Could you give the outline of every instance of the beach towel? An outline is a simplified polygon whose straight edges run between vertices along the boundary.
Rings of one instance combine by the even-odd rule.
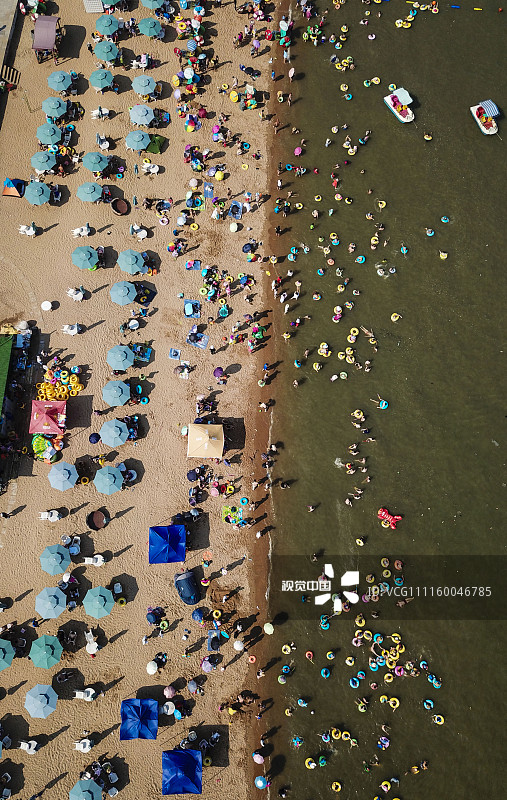
[[[209,336],[197,332],[198,341],[194,342],[191,341],[187,335],[186,343],[199,349],[206,349],[209,341]],[[193,332],[190,330],[189,335]]]

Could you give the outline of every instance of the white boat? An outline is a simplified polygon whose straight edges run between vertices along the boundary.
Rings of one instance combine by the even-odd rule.
[[[384,101],[393,114],[395,115],[400,122],[405,123],[413,121],[415,117],[413,111],[408,107],[413,101],[408,91],[403,88],[399,88],[394,92],[384,97]]]
[[[494,117],[499,116],[499,110],[495,103],[491,100],[487,100],[475,106],[470,107],[470,110],[476,122],[483,134],[488,135],[496,134],[498,131],[498,127]]]

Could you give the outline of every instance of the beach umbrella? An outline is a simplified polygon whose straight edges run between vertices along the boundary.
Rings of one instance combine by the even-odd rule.
[[[256,787],[260,789],[264,789],[267,785],[267,781],[265,777],[261,776],[257,776],[254,782]]]
[[[128,439],[129,432],[128,427],[122,420],[114,419],[104,422],[100,431],[100,438],[103,443],[111,447],[116,447],[125,443]]]
[[[93,444],[96,444],[100,442],[101,440],[101,438],[99,434],[97,433],[91,433],[89,437],[89,442]]]
[[[137,131],[133,131],[127,135],[125,140],[126,146],[134,150],[140,151],[146,149],[149,145],[151,140],[149,134],[145,132]]]
[[[91,73],[89,81],[92,86],[98,89],[103,89],[111,86],[113,82],[113,77],[112,73],[108,70],[104,69],[98,69]]]
[[[89,152],[84,155],[83,160],[83,164],[86,168],[92,172],[101,172],[108,164],[108,158],[103,153],[95,152]]]
[[[0,639],[0,672],[9,667],[14,657],[15,653],[15,648],[9,640],[4,639]]]
[[[208,657],[206,657],[202,660],[201,665],[202,671],[205,673],[211,673],[213,670],[213,666],[211,662],[209,661]]]
[[[110,289],[110,295],[112,302],[120,306],[124,306],[134,301],[137,295],[137,288],[134,284],[127,281],[117,281]]]
[[[158,664],[154,661],[150,661],[146,666],[146,670],[149,675],[153,675],[157,673],[158,669]]]
[[[237,652],[241,652],[243,651],[245,646],[243,642],[240,640],[236,640],[233,645],[233,647]]]
[[[195,39],[190,39],[187,43],[187,50],[194,53],[197,48],[197,43]]]
[[[59,663],[63,650],[63,648],[56,636],[43,635],[32,643],[29,656],[34,666],[42,668],[49,669]]]
[[[49,88],[59,92],[61,91],[65,91],[71,86],[72,80],[70,74],[67,72],[62,70],[58,70],[51,73],[47,79],[48,84]]]
[[[125,404],[130,398],[130,387],[122,381],[109,381],[103,388],[102,393],[103,401],[110,406],[120,406]]]
[[[96,488],[99,492],[107,495],[111,495],[122,489],[123,483],[123,477],[122,473],[118,468],[110,466],[106,466],[98,470],[93,481]]]
[[[132,123],[140,125],[149,125],[154,118],[154,111],[146,105],[136,104],[130,111],[130,119]]]
[[[164,687],[163,693],[165,698],[171,699],[176,695],[176,691],[174,687],[171,685]]]
[[[83,201],[88,202],[95,202],[102,197],[102,187],[98,184],[94,182],[86,182],[80,185],[77,190],[77,197]]]
[[[56,159],[55,155],[46,151],[38,151],[31,159],[31,166],[35,169],[41,171],[45,170],[47,171],[52,169],[56,164]]]
[[[114,16],[110,15],[104,14],[97,19],[95,23],[95,28],[101,35],[109,36],[113,34],[118,30],[119,26],[119,22]]]
[[[117,57],[119,51],[115,44],[111,42],[105,41],[101,41],[94,47],[94,53],[97,57],[99,59],[108,63],[114,62]]]
[[[60,142],[62,137],[62,132],[60,128],[53,124],[49,123],[45,123],[37,128],[37,138],[41,143],[50,145],[55,144]]]
[[[94,267],[98,262],[98,255],[95,249],[88,245],[89,246],[82,246],[78,247],[73,251],[71,256],[73,264],[81,269],[89,269]]]
[[[46,719],[56,708],[58,697],[56,693],[51,686],[38,684],[26,693],[24,706],[32,718],[39,718]]]
[[[65,572],[71,561],[70,555],[68,549],[59,544],[47,546],[40,556],[40,560],[41,568],[47,573],[54,576],[55,575]]]
[[[52,487],[61,491],[64,491],[74,486],[78,479],[78,474],[75,466],[64,461],[60,461],[53,465],[47,476]]]
[[[148,9],[153,10],[160,8],[163,4],[164,0],[141,0],[143,6]]]
[[[67,107],[67,103],[60,98],[56,97],[50,97],[41,102],[42,110],[48,117],[58,118],[62,116],[66,113]]]
[[[150,76],[143,75],[136,77],[132,80],[132,89],[137,93],[144,96],[152,93],[156,86],[156,81]]]
[[[144,18],[139,21],[138,26],[139,31],[143,34],[151,38],[159,35],[162,30],[161,24],[156,20],[152,18]]]
[[[93,780],[79,780],[69,792],[69,800],[101,800],[102,796],[102,788]]]
[[[120,740],[145,739],[152,740],[156,739],[158,730],[158,719],[159,713],[158,702],[153,699],[140,699],[134,698],[121,701],[121,715]]]
[[[274,632],[274,626],[270,623],[268,622],[264,624],[263,628],[264,632],[268,635],[272,635]]]
[[[88,591],[83,601],[83,605],[86,613],[94,618],[99,619],[109,614],[114,606],[114,599],[111,591],[101,586],[97,586],[89,590]]]
[[[133,365],[134,361],[134,352],[126,345],[116,345],[108,351],[106,358],[107,363],[115,370],[120,370],[122,371]]]
[[[203,608],[197,608],[195,609],[194,609],[191,615],[192,620],[193,620],[199,623],[202,623],[205,614]]]
[[[141,271],[145,263],[142,254],[129,248],[128,250],[120,252],[117,262],[121,270],[133,275]]]
[[[40,206],[49,201],[50,197],[50,187],[43,183],[38,181],[32,181],[26,188],[25,193],[25,197],[31,205]]]
[[[223,376],[224,375],[224,371],[223,368],[219,367],[218,367],[214,369],[213,373],[214,377],[219,378]]]
[[[198,687],[196,681],[192,679],[187,684],[187,688],[189,692],[193,694],[197,691]]]
[[[45,619],[54,619],[60,616],[66,608],[66,596],[58,587],[50,587],[42,590],[37,596],[35,600],[35,609],[38,614]]]
[[[254,752],[253,755],[253,759],[255,763],[260,764],[264,763],[264,757],[259,753]]]

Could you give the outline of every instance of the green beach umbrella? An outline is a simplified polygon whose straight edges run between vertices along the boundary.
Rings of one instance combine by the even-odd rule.
[[[49,123],[45,123],[37,128],[37,138],[41,143],[50,145],[55,144],[60,142],[62,137],[62,130],[53,124]]]
[[[109,614],[114,606],[114,599],[111,591],[101,586],[97,586],[88,591],[83,601],[83,604],[86,614],[95,618],[99,619]]]
[[[112,407],[124,405],[130,398],[130,387],[124,381],[109,381],[103,388],[102,393],[103,401]]]
[[[142,254],[129,248],[128,250],[120,252],[117,262],[121,270],[133,275],[142,271],[145,264]]]
[[[113,370],[120,370],[122,371],[133,365],[134,361],[134,352],[126,345],[116,345],[108,351],[106,358],[107,363],[111,366]]]
[[[129,133],[126,137],[125,141],[128,148],[139,151],[146,149],[149,145],[151,140],[149,134],[139,131],[134,131]]]
[[[15,648],[9,640],[3,639],[0,638],[0,672],[10,666],[14,657],[15,653]]]
[[[65,114],[67,109],[67,103],[60,98],[54,97],[49,97],[42,102],[42,109],[45,114],[50,117],[57,118],[61,117]]]
[[[139,21],[138,26],[140,32],[145,35],[151,38],[158,36],[162,30],[162,27],[159,21],[152,18],[144,18]]]
[[[79,780],[69,792],[69,800],[101,800],[102,796],[102,788],[93,780]]]
[[[89,269],[95,266],[98,262],[98,255],[95,249],[90,246],[80,246],[73,251],[71,256],[73,264],[81,269]]]
[[[139,125],[144,125],[148,126],[154,118],[154,111],[146,105],[140,104],[136,104],[130,111],[130,119],[132,123]]]
[[[154,90],[156,86],[156,81],[152,77],[145,75],[140,76],[136,77],[132,80],[132,87],[134,91],[138,94],[145,96],[151,94]]]
[[[41,568],[50,575],[56,575],[65,572],[71,561],[70,555],[68,549],[59,544],[47,546],[40,556],[40,560]]]
[[[155,10],[159,8],[163,5],[164,0],[141,0],[143,6],[151,10]]]
[[[49,88],[59,92],[66,91],[70,87],[72,82],[70,74],[62,70],[57,70],[50,74],[47,80]]]
[[[110,289],[110,296],[112,301],[117,305],[124,306],[134,301],[137,295],[137,288],[134,284],[127,281],[118,281]]]
[[[51,686],[38,684],[26,693],[24,706],[32,718],[47,718],[56,708],[58,697],[56,693]]]
[[[90,152],[85,154],[82,160],[83,165],[92,172],[100,172],[107,167],[109,161],[107,157],[103,153],[95,152]]]
[[[90,78],[90,84],[94,87],[99,89],[103,89],[112,85],[113,81],[113,77],[112,73],[108,70],[104,69],[98,69],[91,73]]]
[[[50,187],[43,183],[38,181],[32,181],[26,188],[24,196],[31,205],[39,206],[48,202],[50,198]]]
[[[48,474],[49,481],[52,487],[61,491],[64,491],[74,486],[78,478],[78,474],[75,466],[64,461],[60,461],[53,465]]]
[[[45,588],[38,594],[35,600],[35,609],[38,614],[45,619],[54,619],[60,616],[66,608],[66,596],[58,587],[53,588]]]
[[[122,489],[123,483],[123,476],[121,471],[117,468],[110,466],[106,466],[97,471],[93,482],[98,492],[108,495],[113,494]]]
[[[105,14],[99,17],[96,21],[95,26],[96,30],[101,34],[107,36],[114,34],[118,30],[119,26],[119,22],[114,16]]]
[[[85,202],[95,202],[102,197],[102,187],[98,184],[94,182],[86,182],[79,186],[77,192],[77,197]]]
[[[103,443],[111,447],[116,447],[125,443],[128,439],[129,431],[126,423],[118,419],[114,419],[112,420],[107,420],[102,426],[99,432],[100,438]]]
[[[119,50],[114,43],[106,41],[101,41],[96,45],[94,49],[94,53],[101,61],[105,61],[108,63],[114,62],[118,55]]]
[[[40,151],[31,156],[31,166],[35,169],[41,171],[45,170],[48,171],[54,168],[56,164],[56,159],[55,155],[46,151]]]
[[[63,650],[63,648],[56,636],[43,635],[32,643],[29,656],[34,666],[46,669],[49,669],[59,663]]]

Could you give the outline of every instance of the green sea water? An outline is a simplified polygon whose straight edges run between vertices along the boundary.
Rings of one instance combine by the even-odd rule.
[[[289,230],[277,242],[280,255],[303,240],[312,250],[298,257],[294,268],[303,287],[299,305],[285,317],[276,301],[275,331],[281,363],[271,440],[284,443],[272,475],[295,481],[288,492],[273,487],[274,521],[270,605],[271,616],[282,613],[271,641],[271,655],[281,659],[270,671],[276,703],[264,722],[281,727],[272,739],[272,791],[290,783],[297,798],[330,797],[332,780],[343,783],[342,797],[375,798],[384,779],[399,777],[387,798],[467,797],[480,792],[499,799],[503,793],[502,661],[505,657],[503,599],[474,615],[464,596],[435,613],[421,596],[400,612],[392,599],[382,602],[380,619],[368,620],[370,606],[360,605],[372,632],[401,632],[409,660],[425,659],[444,684],[436,691],[425,678],[399,678],[386,687],[380,673],[369,672],[366,648],[352,647],[357,609],[332,621],[329,631],[318,630],[319,610],[303,620],[300,592],[282,594],[280,584],[298,568],[314,579],[328,560],[363,566],[356,556],[372,555],[378,582],[380,556],[403,557],[407,580],[416,580],[420,569],[428,580],[433,557],[449,556],[444,574],[435,560],[435,577],[453,582],[453,559],[471,556],[459,578],[473,584],[475,561],[479,578],[501,586],[505,551],[503,501],[505,486],[505,384],[503,315],[505,306],[505,118],[499,117],[499,136],[483,136],[468,108],[489,98],[506,108],[505,17],[489,4],[479,13],[469,1],[456,10],[441,2],[439,15],[419,12],[410,30],[395,28],[395,20],[407,14],[411,6],[399,0],[369,5],[349,1],[338,11],[329,5],[327,36],[348,25],[348,40],[339,52],[329,42],[316,48],[301,41],[301,14],[294,10],[297,30],[291,65],[296,73],[290,119],[283,105],[278,116],[300,129],[308,144],[299,162],[311,173],[296,181],[286,172],[282,179],[306,208],[282,221]],[[371,359],[374,368],[367,375],[337,359],[351,327],[373,328],[379,346],[376,354],[363,335],[354,346],[360,362]],[[405,87],[414,98],[415,123],[401,125],[382,102],[390,83]],[[364,474],[347,475],[334,461],[346,462],[351,442],[360,444],[360,457],[367,457],[372,483],[363,484]],[[341,146],[346,133],[332,134],[331,127],[346,124],[354,142],[369,128],[372,138],[351,158]],[[334,726],[349,730],[360,744],[354,750],[340,741],[325,745],[317,734]],[[350,411],[364,409],[375,442],[366,444],[350,423]],[[299,138],[286,131],[279,133],[277,159],[290,164]],[[404,517],[395,533],[383,530],[376,516],[381,505]],[[331,250],[336,265],[328,268],[317,238],[337,231],[341,244]],[[350,206],[336,201],[329,176],[335,162],[341,162],[339,192],[354,199]],[[297,315],[311,315],[286,345],[280,335]],[[355,71],[337,72],[329,60],[335,54],[354,57]],[[332,322],[333,307],[349,299],[356,304],[337,325]],[[446,723],[438,728],[421,703],[431,697]],[[292,659],[295,670],[283,687],[275,683],[280,667]],[[389,750],[381,751],[376,745],[383,723],[391,726]],[[370,251],[370,238],[376,221],[385,224],[378,250]],[[328,766],[308,771],[303,761],[326,752]],[[354,485],[364,488],[362,499],[349,508],[343,502]],[[397,271],[388,278],[378,277],[375,266],[383,258]],[[336,267],[352,280],[343,294],[337,294]],[[382,693],[401,699],[397,712],[378,702]],[[287,718],[283,712],[303,695],[310,703]],[[379,412],[370,400],[379,394],[389,400],[389,411]],[[416,776],[403,774],[425,758],[430,770]],[[348,681],[361,668],[368,676],[355,691]],[[316,350],[323,340],[334,350],[330,359],[319,358]],[[281,656],[281,644],[294,639],[298,648],[291,656]],[[365,694],[370,700],[368,712],[360,715],[354,701]],[[364,773],[361,762],[377,755],[382,765]],[[308,348],[314,351],[299,371],[292,364]],[[312,208],[323,212],[314,231],[310,230]],[[345,81],[354,98],[346,102],[339,87]],[[299,751],[289,743],[295,733],[305,740]],[[363,80],[379,75],[382,84],[364,87]],[[332,665],[331,679],[322,680],[319,669]],[[313,566],[309,555],[321,551],[327,556]],[[346,367],[349,380],[328,380]],[[372,12],[367,26],[358,24],[366,9]],[[313,664],[303,657],[307,648],[316,653]],[[344,664],[348,654],[357,657],[353,669]],[[380,214],[375,207],[376,198],[388,203]],[[354,543],[359,535],[368,539],[364,549]],[[324,654],[336,649],[336,658],[330,663]],[[324,364],[318,373],[311,368],[316,359]],[[278,266],[282,276],[290,265],[286,260]],[[394,311],[403,317],[395,324],[389,319]],[[306,513],[306,504],[318,505],[314,514]],[[356,252],[348,254],[347,243],[356,242]],[[368,684],[377,679],[381,688],[372,691]],[[314,290],[323,294],[319,302],[311,300]],[[354,262],[358,254],[365,254],[365,264]],[[372,210],[375,222],[364,217]]]

